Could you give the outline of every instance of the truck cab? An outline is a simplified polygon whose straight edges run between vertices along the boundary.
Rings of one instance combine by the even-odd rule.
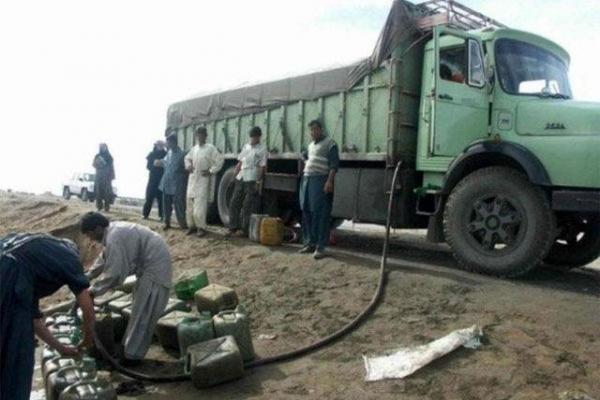
[[[467,32],[438,25],[424,49],[418,144],[417,169],[423,173],[424,196],[434,196],[437,212],[432,214],[430,227],[438,225],[437,231],[452,247],[460,263],[471,268],[502,276],[521,275],[542,261],[551,264],[578,266],[593,261],[600,252],[600,161],[600,103],[574,101],[568,78],[569,55],[562,47],[540,36],[512,29],[491,27]]]

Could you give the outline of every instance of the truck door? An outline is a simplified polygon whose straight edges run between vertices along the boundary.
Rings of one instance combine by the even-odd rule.
[[[444,27],[435,29],[435,83],[433,104],[435,123],[431,142],[432,146],[431,153],[441,156],[454,156],[460,154],[466,146],[478,139],[488,137],[488,95],[484,70],[484,58],[481,43],[479,39],[465,32],[452,30]]]

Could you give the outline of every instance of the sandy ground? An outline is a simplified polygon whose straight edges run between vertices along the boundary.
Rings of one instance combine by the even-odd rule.
[[[568,272],[540,269],[526,279],[509,281],[459,271],[446,246],[427,244],[418,233],[399,231],[393,237],[387,289],[382,303],[371,318],[343,340],[309,356],[294,361],[247,371],[242,380],[198,392],[190,383],[159,385],[148,384],[141,399],[235,399],[285,399],[308,398],[359,399],[524,399],[600,399],[600,273],[592,267]],[[256,350],[263,357],[307,344],[339,328],[351,319],[368,303],[375,288],[382,235],[376,230],[341,230],[333,257],[319,261],[296,253],[297,247],[266,248],[240,239],[223,239],[222,228],[215,227],[207,239],[187,238],[181,231],[170,231],[165,236],[173,252],[177,277],[205,269],[211,281],[233,287],[250,314]],[[365,383],[362,355],[380,354],[402,346],[424,344],[454,330],[480,324],[485,334],[484,346],[478,350],[460,349],[434,362],[406,379]],[[0,235],[13,231],[46,231],[77,238],[74,226],[79,216],[90,207],[80,202],[0,193]],[[159,221],[142,221],[132,208],[118,208],[112,218],[146,223],[159,231]],[[148,357],[174,362],[155,345]],[[89,261],[97,249],[84,244],[84,258]],[[63,291],[42,303],[47,305],[65,298],[67,293]],[[143,369],[153,371],[169,369],[149,361]],[[277,335],[275,340],[258,340],[260,333]]]

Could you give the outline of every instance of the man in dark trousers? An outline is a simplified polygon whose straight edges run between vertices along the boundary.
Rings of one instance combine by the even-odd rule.
[[[180,228],[187,230],[188,228],[186,221],[186,192],[188,180],[188,174],[185,168],[184,161],[185,153],[178,145],[177,134],[172,134],[167,137],[167,144],[168,152],[164,159],[155,161],[155,166],[164,168],[164,173],[159,188],[163,193],[164,209],[164,230],[171,229],[171,219],[173,208],[175,208],[176,217]]]
[[[39,308],[40,299],[51,295],[66,284],[76,297],[83,314],[83,326],[84,340],[79,347],[89,347],[93,345],[94,325],[95,319],[93,301],[88,289],[89,282],[84,273],[76,243],[43,234],[32,234],[22,233],[0,237],[0,400],[29,400],[34,369],[35,336],[66,357],[75,357],[80,355],[80,351],[75,347],[65,345],[58,341],[45,325],[43,316]]]
[[[238,163],[236,167],[236,178],[234,191],[230,206],[231,214],[231,218],[229,230],[229,235],[241,236],[248,236],[249,222],[251,214],[256,211],[259,202],[258,199],[267,163],[268,152],[265,146],[261,142],[262,130],[257,126],[251,129],[249,133],[250,138],[249,142],[243,148],[238,157]]]
[[[160,191],[159,186],[164,172],[163,168],[155,166],[154,163],[157,160],[162,160],[167,155],[165,141],[159,140],[154,145],[153,149],[146,158],[147,162],[147,168],[149,172],[149,177],[146,192],[146,198],[143,210],[143,218],[148,220],[155,198],[158,204],[158,213],[161,220],[163,220],[163,193]]]
[[[309,144],[301,183],[300,188],[300,204],[302,211],[302,229],[304,246],[299,253],[314,253],[314,259],[320,259],[326,256],[324,251],[329,239],[335,176],[339,166],[339,152],[337,144],[324,133],[320,121],[314,120],[309,123],[310,132],[313,141]]]

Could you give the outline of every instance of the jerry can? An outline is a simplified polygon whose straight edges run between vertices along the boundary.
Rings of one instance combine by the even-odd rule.
[[[212,315],[214,315],[221,311],[235,308],[238,304],[238,299],[237,295],[233,289],[215,284],[211,284],[195,293],[195,302],[198,312],[201,313],[208,310]]]
[[[282,220],[278,218],[267,217],[262,219],[260,226],[260,243],[264,245],[271,246],[280,246],[283,242],[284,226]]]
[[[77,317],[79,321],[82,321],[83,319],[83,313],[81,308],[80,307],[77,311]],[[95,313],[99,313],[102,312],[102,308],[96,305],[94,305],[94,309]]]
[[[186,301],[193,300],[195,292],[205,287],[209,284],[207,275],[206,271],[201,271],[201,272],[194,277],[195,278],[183,279],[175,284],[175,292],[178,299]]]
[[[58,351],[51,348],[46,344],[44,344],[42,352],[42,360],[41,365],[44,370],[44,363],[49,360],[56,357],[60,357],[60,353]],[[55,335],[55,337],[61,344],[66,345],[71,345],[72,343],[70,335],[66,335],[62,334],[63,335]]]
[[[46,400],[58,400],[61,393],[69,386],[85,379],[92,379],[95,375],[95,370],[91,371],[83,369],[81,365],[71,365],[59,369],[48,375],[46,382]]]
[[[112,301],[123,297],[127,295],[127,293],[120,291],[116,290],[118,291],[110,291],[101,296],[94,298],[94,304],[99,307],[101,308],[106,306]]]
[[[117,288],[118,291],[120,291],[124,292],[130,295],[133,291],[137,282],[137,277],[133,275],[131,275],[126,278],[122,285]]]
[[[66,326],[72,326],[78,324],[77,318],[73,315],[65,313],[58,313],[45,319],[45,325],[51,329],[53,327]]]
[[[178,299],[173,298],[169,298],[169,299],[164,311],[163,310],[162,316],[166,315],[171,312],[174,311],[189,312],[192,310],[191,309],[185,302]]]
[[[72,335],[77,327],[75,326],[77,325],[57,324],[56,323],[49,326],[48,327],[49,331],[54,335]]]
[[[132,305],[133,300],[133,296],[130,294],[123,296],[113,300],[108,303],[108,307],[111,312],[120,313],[121,313],[123,309]]]
[[[178,333],[178,325],[185,319],[194,318],[197,316],[191,313],[178,311],[173,311],[159,319],[156,328],[156,334],[163,348],[170,349],[179,350]]]
[[[47,379],[49,375],[64,367],[77,365],[77,361],[73,358],[66,357],[59,355],[47,360],[42,363],[42,376],[46,384]]]
[[[177,334],[180,352],[182,359],[187,353],[187,348],[191,345],[213,339],[215,335],[212,318],[210,312],[202,312],[199,317],[189,318],[184,318],[179,324],[177,328]]]
[[[118,398],[115,390],[110,382],[103,380],[83,380],[69,386],[63,390],[59,397],[59,400],[117,400]]]
[[[166,307],[161,316],[164,316],[173,311],[178,311],[187,312],[192,310],[186,303],[182,301],[177,299],[169,298]],[[128,320],[131,316],[132,312],[133,304],[121,309],[121,314]]]
[[[266,218],[270,216],[267,214],[252,214],[250,217],[248,232],[249,236],[249,239],[255,242],[260,242],[260,237],[261,221]]]
[[[229,310],[223,311],[213,317],[213,321],[216,337],[233,336],[240,350],[240,352],[244,361],[248,361],[254,359],[255,355],[250,328],[250,322],[242,307],[239,307],[234,310]]]
[[[191,375],[191,380],[196,388],[201,389],[243,377],[243,361],[238,347],[233,336],[225,336],[189,346],[185,362],[185,371]]]

